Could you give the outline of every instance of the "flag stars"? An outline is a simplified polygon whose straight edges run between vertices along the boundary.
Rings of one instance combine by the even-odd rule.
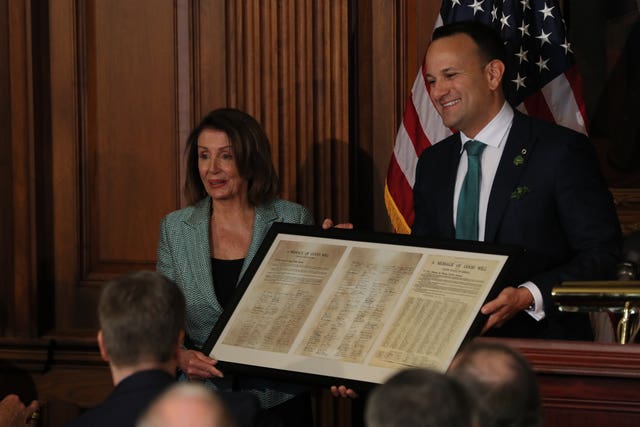
[[[555,18],[554,17],[551,11],[556,7],[554,6],[550,7],[545,3],[545,7],[541,10],[538,11],[543,14],[542,22],[543,21],[544,22],[546,18],[550,16],[551,18]]]
[[[571,43],[569,43],[565,36],[564,43],[559,45],[565,49],[565,54],[567,54],[569,52],[573,53],[572,49],[571,48]]]
[[[504,29],[505,26],[510,27],[508,20],[510,17],[510,15],[506,15],[506,17],[503,12],[502,14],[502,18],[500,19],[501,25],[501,30]]]
[[[492,22],[494,22],[498,19],[497,16],[497,6],[494,5],[494,6],[491,13],[492,18]]]
[[[460,0],[452,0],[452,10],[456,5],[460,6]]]
[[[523,61],[529,62],[528,61],[527,57],[528,51],[524,49],[521,45],[519,53],[515,53],[515,57],[516,55],[519,59],[519,63],[522,64]]]
[[[484,12],[484,8],[483,10],[481,6],[483,2],[484,4],[484,0],[474,0],[474,3],[470,5],[468,5],[468,7],[473,9],[473,15],[475,16],[478,11],[483,12]]]
[[[540,74],[544,69],[549,70],[549,67],[546,65],[549,61],[549,59],[543,59],[542,55],[541,57],[540,55],[539,60],[536,64],[538,66]]]
[[[549,40],[549,38],[551,34],[551,32],[549,33],[545,33],[544,30],[541,30],[541,34],[538,36],[535,37],[541,40],[541,46],[544,46],[545,43],[547,43],[551,44]]]
[[[529,29],[530,24],[525,24],[524,20],[522,23],[522,24],[518,29],[521,33],[521,37],[524,37],[525,35],[530,36]]]
[[[520,76],[519,72],[518,71],[516,78],[517,79],[511,80],[511,81],[516,84],[516,91],[520,89],[521,87],[526,88],[526,86],[524,83],[526,76]]]
[[[529,4],[529,0],[521,0],[520,3],[522,4],[522,8],[523,12],[527,9],[531,9],[530,5]]]

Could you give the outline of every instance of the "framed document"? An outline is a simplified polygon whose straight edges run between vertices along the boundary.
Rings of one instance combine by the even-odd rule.
[[[426,367],[445,372],[463,341],[478,334],[486,318],[478,312],[485,301],[494,297],[512,256],[520,252],[517,248],[465,241],[429,241],[406,235],[361,232],[336,229],[322,230],[317,227],[276,223],[270,230],[240,283],[234,297],[214,328],[203,351],[219,361],[222,372],[242,372],[293,380],[360,386],[364,383],[381,383],[398,370],[408,367]]]

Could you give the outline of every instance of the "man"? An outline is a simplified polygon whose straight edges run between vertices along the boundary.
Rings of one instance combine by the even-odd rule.
[[[102,358],[109,363],[115,389],[102,404],[86,413],[68,425],[72,427],[89,426],[134,426],[138,417],[154,398],[174,382],[177,364],[177,355],[184,336],[185,300],[179,288],[159,273],[151,272],[139,272],[113,281],[106,285],[100,297],[98,309],[100,328],[97,338]]]
[[[515,350],[503,344],[482,342],[474,342],[468,346],[454,359],[448,373],[459,381],[465,387],[475,404],[479,427],[497,427],[501,426],[522,427],[539,427],[542,423],[542,409],[537,382],[533,371],[526,359]]]
[[[503,288],[495,298],[484,305],[480,311],[488,317],[483,332],[506,336],[571,339],[592,339],[588,316],[560,313],[554,308],[550,290],[562,281],[606,279],[613,276],[618,257],[621,233],[611,196],[602,178],[595,153],[585,136],[563,127],[534,119],[513,110],[505,100],[502,83],[505,67],[503,42],[493,29],[478,22],[460,22],[438,27],[426,54],[426,75],[431,98],[445,125],[459,131],[423,152],[417,164],[414,190],[415,220],[412,230],[413,235],[435,238],[456,238],[522,246],[526,250],[513,264]],[[479,173],[474,181],[473,172]]]
[[[463,385],[474,403],[477,418],[480,427],[497,427],[501,426],[522,427],[538,427],[542,425],[542,406],[535,373],[525,358],[513,348],[497,342],[473,342],[467,346],[454,358],[448,373]]]
[[[413,368],[401,371],[393,376],[386,382],[373,390],[367,399],[365,411],[365,423],[367,427],[438,427],[442,426],[457,427],[472,427],[472,407],[467,394],[463,387],[452,378],[440,373],[426,369]]]
[[[178,383],[167,390],[153,403],[139,421],[138,427],[179,427],[183,426],[196,427],[233,427],[234,425],[223,404],[216,395],[202,384],[192,383]]]

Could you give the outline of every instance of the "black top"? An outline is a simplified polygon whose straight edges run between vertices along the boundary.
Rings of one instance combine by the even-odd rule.
[[[214,289],[218,301],[224,309],[234,293],[244,261],[244,259],[240,259],[230,260],[211,258],[212,276],[213,277]]]

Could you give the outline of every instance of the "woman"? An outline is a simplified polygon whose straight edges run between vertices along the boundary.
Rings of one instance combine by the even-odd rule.
[[[201,348],[255,254],[271,224],[277,222],[313,224],[313,216],[303,206],[277,198],[278,178],[272,162],[268,138],[259,123],[250,115],[235,109],[219,109],[209,113],[191,133],[187,141],[187,173],[184,193],[190,206],[169,214],[162,220],[158,250],[157,270],[178,284],[185,294],[187,309],[186,331],[189,347]],[[309,395],[302,387],[252,378],[235,378],[233,387],[251,391],[257,394],[268,416],[286,411],[286,425],[312,425]],[[231,382],[215,366],[217,361],[198,351],[184,348],[179,354],[179,367],[188,378],[210,379],[218,389],[231,389]]]

